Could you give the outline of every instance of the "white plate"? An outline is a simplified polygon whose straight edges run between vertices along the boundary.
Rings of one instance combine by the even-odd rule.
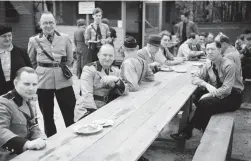
[[[112,120],[107,119],[104,119],[100,120],[95,120],[94,119],[93,124],[96,124],[100,125],[104,127],[112,126],[114,123],[114,121]]]
[[[203,63],[195,62],[191,65],[198,66],[203,66]]]
[[[103,128],[103,126],[96,124],[86,124],[86,125],[74,127],[76,128],[74,129],[76,133],[81,134],[85,134],[87,135],[96,133],[102,130]]]
[[[186,73],[187,71],[187,69],[175,69],[175,72],[180,73]]]
[[[169,72],[173,71],[173,69],[166,67],[162,67],[160,70],[162,71]]]

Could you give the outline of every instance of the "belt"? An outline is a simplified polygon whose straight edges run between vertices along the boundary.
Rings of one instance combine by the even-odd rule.
[[[53,63],[44,63],[38,62],[38,66],[45,67],[58,67],[61,65],[57,62]]]
[[[107,103],[109,98],[107,97],[109,96],[105,96],[93,95],[95,101],[96,100],[102,101]]]

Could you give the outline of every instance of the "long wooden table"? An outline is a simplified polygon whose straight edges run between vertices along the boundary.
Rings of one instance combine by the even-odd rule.
[[[129,93],[129,95],[120,97],[88,116],[59,133],[49,138],[45,149],[37,151],[27,151],[14,158],[13,161],[21,161],[25,160],[34,161],[112,161],[135,161],[143,154],[156,138],[166,124],[167,125],[189,99],[191,95],[197,87],[191,84],[191,71],[197,69],[191,64],[194,62],[185,62],[184,64],[176,67],[177,68],[181,67],[187,69],[188,73],[166,72],[159,72],[155,74],[155,81],[153,82],[141,83],[139,91]],[[114,120],[114,125],[110,127],[105,128],[100,132],[96,134],[87,136],[74,134],[74,127],[77,126],[91,123],[95,120],[99,120],[100,119],[110,119]]]

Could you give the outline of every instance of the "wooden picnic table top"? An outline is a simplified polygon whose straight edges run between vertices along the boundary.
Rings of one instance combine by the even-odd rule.
[[[177,68],[187,69],[189,71],[185,73],[169,72],[159,72],[155,74],[155,82],[143,82],[140,86],[140,90],[136,92],[132,92],[126,96],[122,96],[113,101],[86,117],[59,133],[51,137],[47,141],[47,145],[45,149],[37,151],[27,151],[14,158],[13,161],[21,161],[29,158],[29,161],[81,161],[85,160],[92,161],[133,161],[138,159],[146,150],[156,138],[165,125],[171,121],[172,119],[179,111],[197,87],[197,86],[191,84],[191,76],[190,71],[198,69],[192,64],[195,62],[186,62],[183,64],[174,67]],[[74,132],[74,127],[81,125],[89,124],[96,120],[100,120],[101,119],[109,119],[114,120],[114,125],[110,127],[105,128],[100,132],[93,135],[79,135]]]

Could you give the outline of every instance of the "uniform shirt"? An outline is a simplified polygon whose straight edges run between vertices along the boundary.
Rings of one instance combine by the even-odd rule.
[[[85,40],[87,45],[89,40],[93,41],[97,41],[96,38],[97,32],[96,34],[97,29],[97,25],[95,23],[91,23],[87,28],[85,32]],[[104,24],[105,23],[100,23],[99,27],[100,27],[102,39],[106,39],[106,38],[110,37],[110,31],[108,25]],[[94,26],[95,30],[93,28]]]
[[[34,140],[38,138],[46,139],[46,135],[40,130],[37,122],[36,119],[37,114],[36,113],[35,107],[29,104],[17,93],[15,89],[0,97],[0,147],[17,154],[21,153],[23,151],[22,149],[27,140]]]
[[[217,91],[216,96],[221,99],[226,97],[231,94],[232,88],[235,88],[241,91],[243,91],[244,87],[239,71],[236,65],[230,60],[226,58],[222,58],[222,60],[217,63],[216,66],[220,80],[223,83],[221,87],[217,89]],[[217,84],[216,77],[213,71],[213,65],[211,61],[208,61],[200,70],[200,71],[197,76],[199,77],[208,83],[215,87],[217,87]]]
[[[3,74],[4,72],[5,81],[10,81],[11,77],[10,79],[11,75],[11,53],[10,53],[13,48],[13,47],[12,43],[11,46],[5,50],[1,49],[0,50],[0,57],[2,66]]]
[[[121,77],[124,82],[128,85],[129,91],[134,92],[132,91],[136,91],[139,89],[139,85],[142,81],[154,81],[154,75],[152,71],[148,66],[147,62],[138,56],[134,57],[132,57],[126,58],[123,62],[121,66]]]
[[[94,95],[100,96],[105,97],[103,96],[108,96],[111,91],[113,90],[116,94],[120,95],[124,95],[128,93],[128,89],[126,85],[121,80],[119,85],[115,85],[115,87],[113,88],[108,86],[104,84],[100,81],[104,75],[105,76],[110,75],[120,77],[120,70],[112,65],[109,69],[109,73],[107,75],[98,60],[97,62],[90,63],[85,66],[84,66],[81,77],[81,86],[82,96],[77,101],[74,111],[74,122],[78,121],[81,117],[83,117],[86,112],[86,108],[91,109],[97,109],[105,105],[107,103],[99,100],[94,100]]]

